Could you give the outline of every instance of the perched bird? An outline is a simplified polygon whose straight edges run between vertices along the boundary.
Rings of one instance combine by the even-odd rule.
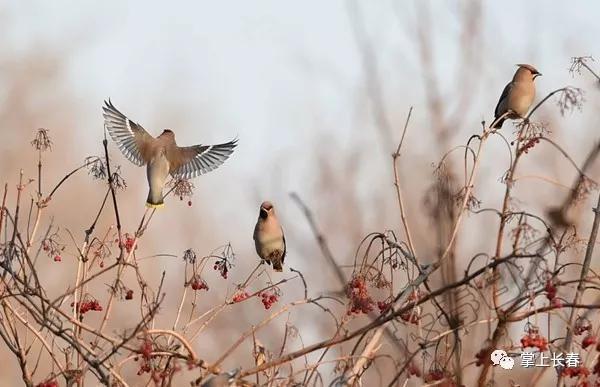
[[[511,82],[507,84],[502,93],[495,110],[495,119],[503,115],[504,113],[509,112],[505,117],[499,120],[494,126],[494,128],[501,128],[504,121],[507,118],[511,119],[524,118],[529,110],[535,97],[535,86],[534,81],[536,77],[542,75],[532,66],[528,64],[517,64],[518,68]]]
[[[272,265],[275,271],[281,272],[284,259],[286,255],[286,240],[281,226],[276,215],[275,210],[271,202],[266,201],[261,204],[258,219],[254,231],[254,240],[257,253],[261,259]]]
[[[174,132],[166,128],[156,139],[152,136],[140,125],[132,121],[115,108],[109,99],[103,107],[106,129],[125,157],[138,166],[147,165],[147,177],[149,185],[149,192],[146,203],[147,207],[155,208],[164,206],[163,195],[163,188],[169,173],[173,178],[190,179],[209,172],[220,166],[232,153],[237,144],[237,139],[226,143],[214,145],[198,145],[183,147],[176,145]]]

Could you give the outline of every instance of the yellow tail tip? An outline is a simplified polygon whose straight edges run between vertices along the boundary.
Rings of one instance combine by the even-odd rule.
[[[164,207],[164,203],[155,204],[147,202],[146,203],[146,207],[151,208],[155,208],[153,209],[160,208]]]

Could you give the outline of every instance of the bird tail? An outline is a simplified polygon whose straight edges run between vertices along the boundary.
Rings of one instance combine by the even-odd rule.
[[[159,191],[159,195],[153,195],[152,189],[147,197],[146,206],[146,207],[151,208],[160,208],[164,207],[164,202],[161,191],[160,193]]]
[[[282,266],[282,260],[281,253],[278,251],[270,257],[270,261],[274,270],[278,272],[282,272],[283,271]]]
[[[281,260],[280,259],[276,259],[272,261],[272,265],[274,270],[278,272],[282,272],[283,271],[282,266]]]
[[[495,125],[491,128],[494,129],[500,129],[502,127],[503,123],[505,120],[505,118],[503,118],[499,120],[494,124]]]

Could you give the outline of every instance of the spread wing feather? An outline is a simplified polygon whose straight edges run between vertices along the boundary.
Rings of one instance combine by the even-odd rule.
[[[173,177],[185,179],[190,179],[214,170],[225,162],[233,152],[234,149],[237,145],[237,139],[229,142],[215,145],[198,145],[187,147],[178,147],[176,152],[169,155],[169,160],[171,164],[171,173]]]
[[[110,100],[103,106],[103,113],[106,128],[110,136],[117,145],[125,157],[137,166],[141,166],[147,163],[150,158],[151,151],[151,147],[155,139],[140,125],[132,121],[114,107]]]

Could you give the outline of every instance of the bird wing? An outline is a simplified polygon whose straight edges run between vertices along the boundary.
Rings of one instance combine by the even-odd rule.
[[[151,157],[151,148],[155,138],[148,133],[142,126],[132,121],[114,107],[109,98],[109,102],[105,101],[105,106],[103,106],[105,125],[108,132],[126,158],[136,165],[141,166],[147,163]]]
[[[509,82],[505,87],[499,99],[499,100],[495,109],[495,118],[496,118],[500,116],[505,112],[500,112],[499,109],[503,101],[508,98],[508,96],[513,85],[513,83]]]
[[[190,179],[213,170],[220,166],[229,158],[237,144],[237,139],[229,142],[215,145],[198,145],[187,147],[177,147],[176,151],[172,152],[167,155],[171,166],[171,175],[176,178]]]
[[[284,259],[286,256],[287,250],[287,246],[286,242],[285,235],[283,232],[283,229],[281,229],[282,231],[283,244],[284,246],[283,253],[281,258],[281,262],[284,263]]]
[[[257,222],[254,229],[253,235],[253,239],[257,244],[258,240],[258,234],[257,236],[259,229],[259,221],[257,221]]]

